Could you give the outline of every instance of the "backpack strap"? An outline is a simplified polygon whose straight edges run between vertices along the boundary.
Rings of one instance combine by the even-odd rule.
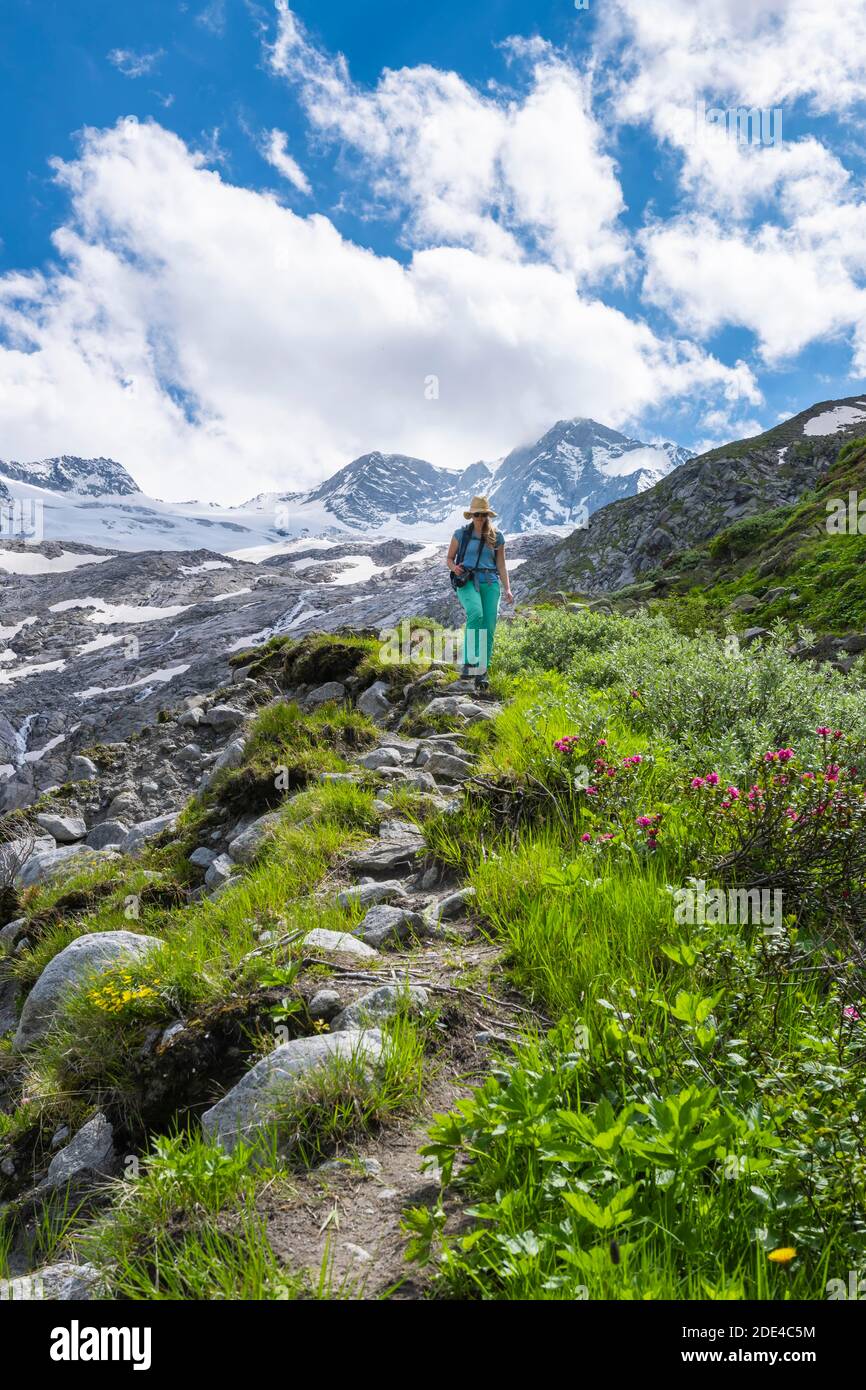
[[[464,527],[456,558],[456,563],[462,566],[471,536],[473,529],[473,525],[471,521],[468,525]]]
[[[498,548],[494,538],[494,543],[491,547],[486,547],[486,543],[481,540],[479,544],[478,559],[478,564],[475,568],[486,573],[491,573],[496,572],[496,551]],[[490,548],[494,557],[494,566],[488,566],[481,563],[483,559],[483,552],[485,548]]]

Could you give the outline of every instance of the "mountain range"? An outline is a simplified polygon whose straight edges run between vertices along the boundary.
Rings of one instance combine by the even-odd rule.
[[[808,617],[819,593],[829,627],[851,627],[866,607],[860,551],[832,545],[832,575],[823,556],[822,499],[809,510],[816,488],[844,497],[862,482],[861,456],[847,464],[843,446],[866,433],[866,398],[815,405],[757,437],[736,441],[670,467],[678,454],[651,461],[639,446],[591,422],[563,422],[530,449],[516,450],[496,468],[442,477],[430,464],[395,456],[366,455],[304,497],[306,524],[317,506],[330,534],[305,537],[263,497],[235,509],[159,503],[138,492],[130,475],[112,460],[49,459],[37,466],[0,464],[0,476],[14,498],[43,505],[45,538],[5,542],[0,553],[0,811],[29,804],[48,788],[68,782],[73,758],[88,748],[151,724],[165,705],[193,699],[231,679],[231,654],[274,637],[350,628],[380,632],[417,613],[456,627],[462,619],[442,562],[452,521],[461,516],[466,493],[487,486],[505,530],[571,515],[612,488],[616,499],[592,512],[587,526],[509,535],[509,566],[518,600],[559,591],[631,602],[715,586],[720,612],[735,598],[741,613]],[[831,613],[822,593],[838,589]],[[668,470],[653,483],[652,468]]]
[[[463,510],[474,493],[486,493],[497,511],[500,528],[511,534],[570,529],[613,500],[641,492],[693,456],[676,444],[647,445],[586,418],[559,422],[534,444],[521,446],[494,464],[478,462],[458,472],[401,454],[367,453],[309,491],[263,493],[234,508],[207,503],[167,503],[145,496],[121,464],[106,458],[84,459],[69,455],[28,463],[0,461],[0,500],[20,500],[24,517],[37,502],[42,508],[42,536],[48,540],[74,540],[121,550],[206,548],[257,559],[278,551],[288,538],[405,535],[416,541],[441,538],[463,522]]]

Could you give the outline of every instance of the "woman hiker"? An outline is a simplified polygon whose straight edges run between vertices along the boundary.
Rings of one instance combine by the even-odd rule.
[[[454,532],[448,551],[447,564],[452,573],[452,584],[466,614],[461,678],[467,679],[474,674],[477,687],[486,689],[488,684],[487,672],[491,657],[501,591],[510,605],[513,601],[505,560],[505,544],[503,534],[493,527],[491,520],[497,515],[490,507],[486,496],[475,496],[464,515],[471,524]]]

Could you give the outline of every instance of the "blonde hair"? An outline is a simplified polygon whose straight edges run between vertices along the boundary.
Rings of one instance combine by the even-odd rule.
[[[481,534],[482,542],[495,551],[496,547],[496,529],[489,516],[485,516]],[[473,534],[475,533],[473,519]]]

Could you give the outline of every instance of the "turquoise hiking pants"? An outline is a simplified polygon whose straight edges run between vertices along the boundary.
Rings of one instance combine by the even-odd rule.
[[[456,591],[466,615],[463,656],[464,664],[478,667],[478,675],[486,672],[491,659],[501,591],[499,583],[481,583],[477,590],[471,580]]]

